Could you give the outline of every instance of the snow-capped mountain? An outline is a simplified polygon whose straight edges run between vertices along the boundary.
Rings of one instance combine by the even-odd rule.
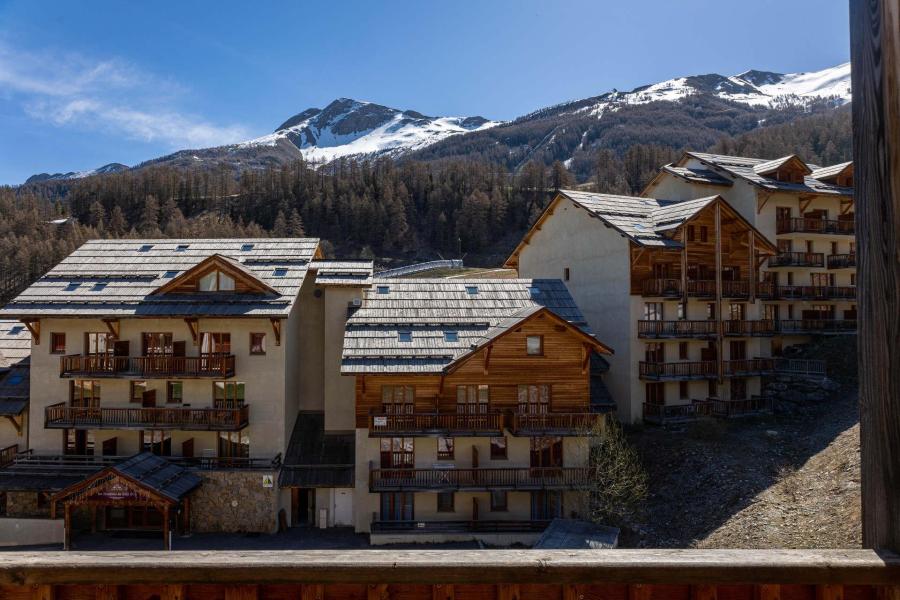
[[[310,108],[292,117],[279,126],[274,133],[241,143],[236,147],[273,146],[286,139],[299,149],[305,160],[313,162],[328,162],[344,156],[373,156],[387,154],[397,154],[422,148],[453,135],[487,129],[500,123],[480,117],[429,117],[410,110],[403,111],[372,103],[345,98],[332,101],[325,109]]]
[[[129,166],[119,163],[111,163],[94,169],[83,171],[51,174],[47,173],[42,173],[33,175],[26,180],[26,183],[32,183],[44,181],[80,179],[86,177],[103,174],[120,172],[129,169]]]

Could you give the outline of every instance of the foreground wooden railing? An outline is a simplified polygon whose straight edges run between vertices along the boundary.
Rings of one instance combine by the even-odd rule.
[[[586,467],[536,468],[484,468],[406,469],[402,468],[376,469],[370,471],[370,490],[374,492],[381,491],[414,490],[451,490],[460,489],[483,490],[498,489],[521,490],[564,489],[576,489],[585,486],[589,481],[592,471]]]
[[[843,600],[894,600],[900,596],[900,556],[868,550],[429,550],[369,550],[174,552],[42,552],[5,554],[0,562],[0,597],[18,600],[84,599],[185,600],[269,600],[420,599],[526,600],[535,599],[580,600]]]
[[[196,357],[156,356],[137,357],[102,355],[68,355],[60,358],[60,377],[82,376],[105,377],[128,376],[149,377],[229,377],[234,375],[235,367],[235,356],[227,354],[212,354]]]
[[[238,431],[249,424],[249,405],[244,405],[231,407],[197,408],[164,407],[152,408],[114,408],[92,407],[72,407],[63,402],[45,407],[45,428],[62,429],[158,429],[195,430]]]

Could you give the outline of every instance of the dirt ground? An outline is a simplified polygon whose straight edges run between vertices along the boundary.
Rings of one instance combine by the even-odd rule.
[[[816,405],[805,406],[793,413],[728,421],[700,422],[680,429],[640,428],[628,434],[642,456],[650,478],[650,494],[646,511],[635,525],[622,533],[622,547],[785,548],[861,547],[859,430],[856,388],[851,387]]]

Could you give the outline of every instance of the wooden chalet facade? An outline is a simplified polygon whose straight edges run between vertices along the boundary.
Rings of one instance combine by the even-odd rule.
[[[586,438],[592,429],[599,429],[610,405],[591,404],[591,379],[598,357],[612,352],[589,332],[564,286],[559,281],[386,279],[375,281],[360,310],[348,320],[342,371],[356,380],[358,530],[370,530],[375,543],[400,540],[496,539],[530,539],[551,520],[580,510],[579,492],[591,482],[586,461]]]

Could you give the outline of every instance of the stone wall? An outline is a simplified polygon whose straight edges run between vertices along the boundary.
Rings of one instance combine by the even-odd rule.
[[[30,491],[10,491],[6,493],[6,517],[41,517],[45,518],[50,516],[50,510],[49,503],[44,507],[38,507],[38,492]]]
[[[263,487],[263,476],[270,476],[273,482],[277,482],[277,472],[252,470],[253,471],[206,471],[197,473],[202,477],[202,483],[190,496],[191,527],[194,532],[252,532],[273,533],[277,531],[277,514],[279,506],[277,485],[270,488]]]

